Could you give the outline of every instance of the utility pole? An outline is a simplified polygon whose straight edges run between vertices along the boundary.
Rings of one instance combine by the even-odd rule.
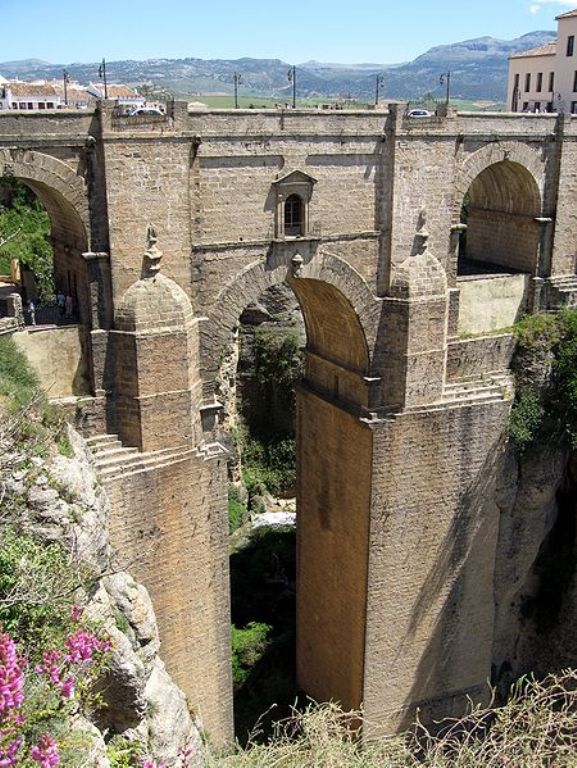
[[[68,91],[67,87],[70,82],[69,72],[65,69],[63,71],[63,80],[64,94],[64,98],[65,106],[68,106]]]
[[[442,85],[446,83],[446,106],[449,107],[450,95],[450,84],[451,72],[447,71],[446,73],[441,74],[439,82]]]
[[[296,107],[296,66],[293,65],[288,71],[287,76],[289,82],[292,83],[292,106],[294,110]]]
[[[235,72],[233,77],[234,83],[234,103],[235,109],[238,109],[238,86],[242,81],[242,77],[240,73]]]
[[[98,71],[98,76],[103,79],[104,85],[104,95],[105,99],[108,99],[107,77],[106,72],[106,62],[104,58],[103,58]]]
[[[378,106],[379,98],[379,94],[380,90],[384,84],[384,74],[377,74],[376,77],[375,100],[375,107]]]

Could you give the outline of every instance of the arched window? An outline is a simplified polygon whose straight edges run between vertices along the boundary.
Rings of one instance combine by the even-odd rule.
[[[300,236],[304,234],[304,206],[302,198],[296,194],[290,194],[286,200],[284,210],[284,231],[286,236]]]

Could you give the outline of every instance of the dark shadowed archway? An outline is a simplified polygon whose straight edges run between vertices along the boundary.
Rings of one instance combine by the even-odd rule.
[[[533,274],[537,273],[539,253],[539,226],[535,219],[541,214],[541,195],[533,175],[520,163],[505,160],[488,166],[474,178],[464,198],[461,219],[468,226],[461,245],[458,267],[458,274],[467,274],[499,272],[521,272]]]

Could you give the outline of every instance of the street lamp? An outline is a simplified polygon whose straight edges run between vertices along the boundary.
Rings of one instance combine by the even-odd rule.
[[[108,98],[107,80],[106,69],[106,62],[104,58],[103,58],[101,63],[99,67],[98,74],[99,78],[103,79],[104,85],[104,94],[106,101]]]
[[[288,71],[287,76],[288,81],[292,84],[292,105],[293,109],[296,108],[296,66],[293,65]]]
[[[441,74],[439,82],[442,85],[446,83],[446,104],[448,108],[450,97],[450,84],[451,72],[447,71],[446,73]]]
[[[375,91],[375,107],[378,106],[379,98],[379,94],[380,90],[384,84],[384,74],[376,74]]]
[[[242,81],[242,77],[240,73],[235,72],[233,76],[234,86],[234,103],[235,109],[238,109],[238,86]]]
[[[65,68],[63,71],[63,80],[64,94],[64,98],[65,106],[68,106],[68,92],[67,87],[70,82],[70,77],[68,72]]]

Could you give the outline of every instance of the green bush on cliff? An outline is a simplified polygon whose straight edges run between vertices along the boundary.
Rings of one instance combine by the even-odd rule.
[[[509,425],[509,436],[516,449],[521,453],[537,440],[560,439],[568,441],[573,447],[577,447],[577,310],[564,310],[555,314],[541,314],[526,317],[515,326],[517,345],[513,363],[516,385],[516,397],[512,410]]]
[[[1,336],[0,341],[0,397],[4,397],[15,407],[25,406],[38,395],[39,385],[37,377],[31,370],[24,354],[10,336]]]

